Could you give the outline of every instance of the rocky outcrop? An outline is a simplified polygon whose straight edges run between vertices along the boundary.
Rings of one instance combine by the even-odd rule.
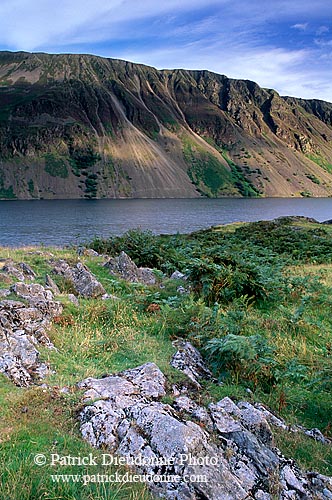
[[[204,408],[185,395],[180,395],[171,405],[161,401],[167,392],[167,381],[160,369],[153,362],[100,379],[87,378],[78,385],[85,390],[85,406],[80,415],[81,434],[92,446],[101,447],[117,456],[124,457],[126,463],[145,477],[153,493],[171,500],[242,500],[247,499],[264,500],[281,499],[308,500],[312,499],[325,500],[332,496],[332,479],[315,473],[307,473],[299,469],[293,461],[286,459],[274,445],[272,429],[264,413],[249,403],[236,404],[227,397]]]
[[[172,367],[186,374],[191,381],[199,388],[201,387],[199,380],[204,379],[208,379],[212,377],[212,375],[205,363],[199,351],[189,342],[182,339],[178,339],[171,344],[179,350],[173,355],[170,363]]]
[[[73,288],[78,295],[85,298],[96,298],[100,297],[106,293],[105,289],[85,265],[80,262],[73,266],[71,266],[64,260],[60,260],[56,262],[55,261],[52,272],[65,278]]]
[[[26,280],[24,279],[30,280],[34,280],[36,276],[35,272],[31,269],[31,267],[23,262],[21,262],[17,264],[12,261],[13,260],[8,260],[4,265],[2,268],[2,273],[3,273],[16,279],[22,281]]]
[[[24,299],[28,304],[19,301],[7,300],[0,301],[0,372],[6,375],[18,386],[27,386],[44,377],[49,371],[48,366],[40,360],[38,346],[43,345],[49,348],[54,348],[47,335],[47,330],[50,326],[52,318],[61,314],[62,310],[61,304],[53,300],[52,293],[39,284],[27,284],[23,282],[18,282],[11,286],[11,292]]]
[[[156,283],[156,278],[154,274],[152,269],[148,268],[138,267],[136,265],[128,255],[123,251],[116,257],[111,258],[103,265],[109,269],[110,273],[132,283],[139,282],[148,285],[152,285]]]

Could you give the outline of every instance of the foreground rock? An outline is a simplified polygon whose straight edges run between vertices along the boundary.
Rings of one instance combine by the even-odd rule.
[[[2,268],[2,273],[12,277],[18,280],[23,281],[26,279],[30,280],[34,280],[36,276],[35,272],[31,268],[31,267],[23,262],[18,263],[18,264],[11,260],[7,260]]]
[[[125,458],[127,463],[140,473],[149,476],[151,490],[158,495],[173,500],[236,500],[308,499],[325,500],[332,494],[332,479],[318,474],[302,472],[291,460],[287,460],[273,444],[272,430],[263,412],[247,403],[237,405],[227,397],[205,409],[186,396],[179,396],[171,406],[160,401],[167,391],[166,378],[155,364],[148,363],[139,367],[100,379],[87,378],[78,385],[85,390],[86,406],[80,414],[81,431],[83,436],[92,446],[105,448],[110,452]],[[166,483],[161,476],[169,476]]]
[[[50,327],[52,318],[61,314],[62,310],[61,304],[53,300],[52,293],[39,284],[28,284],[19,282],[11,286],[11,292],[27,301],[28,305],[20,301],[4,300],[0,302],[0,372],[6,375],[18,386],[27,386],[44,377],[49,372],[46,364],[40,361],[38,346],[43,345],[53,349],[53,346],[48,337],[46,331]]]
[[[103,265],[113,274],[120,277],[126,281],[135,283],[136,282],[142,283],[148,285],[152,285],[156,283],[156,278],[154,274],[152,269],[148,268],[138,267],[136,265],[126,253],[123,251],[116,257],[112,258]]]
[[[54,265],[53,272],[58,275],[63,276],[72,286],[77,294],[85,298],[96,298],[100,297],[106,293],[105,289],[84,264],[78,263],[72,267],[64,260],[59,260]]]

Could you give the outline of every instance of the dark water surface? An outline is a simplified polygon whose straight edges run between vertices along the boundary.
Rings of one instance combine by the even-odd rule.
[[[147,199],[117,200],[53,200],[19,201],[0,201],[0,246],[16,246],[44,244],[60,246],[66,244],[75,244],[90,240],[96,235],[106,237],[112,234],[121,234],[131,228],[149,229],[158,234],[163,233],[189,232],[210,226],[238,221],[252,221],[272,219],[284,215],[302,215],[312,217],[320,221],[332,218],[332,198],[303,198],[299,199],[289,198],[251,199]]]

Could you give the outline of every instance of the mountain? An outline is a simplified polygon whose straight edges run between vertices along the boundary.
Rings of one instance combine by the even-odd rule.
[[[275,91],[261,88],[253,81],[231,79],[208,71],[162,70],[129,62],[86,55],[52,55],[40,53],[0,52],[0,198],[88,198],[234,196],[332,196],[332,103],[281,96]]]

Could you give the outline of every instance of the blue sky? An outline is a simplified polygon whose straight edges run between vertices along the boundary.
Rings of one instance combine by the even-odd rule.
[[[280,94],[322,99],[332,101],[332,0],[93,0],[0,0],[0,49],[53,52],[90,53],[108,57],[119,58],[163,68],[207,69],[235,78],[252,79],[264,87],[275,88]]]

